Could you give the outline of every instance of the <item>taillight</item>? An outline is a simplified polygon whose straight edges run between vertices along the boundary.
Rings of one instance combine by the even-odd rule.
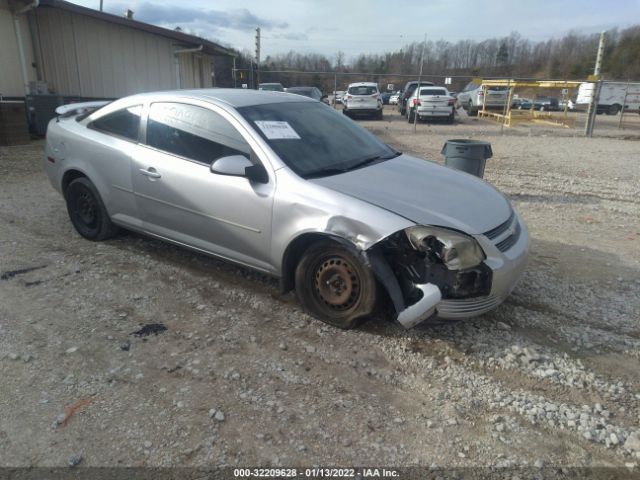
[[[51,163],[55,163],[55,159],[52,157],[47,157],[47,160]]]
[[[413,98],[412,101],[412,105],[414,106],[418,105],[416,106],[421,106],[421,104],[419,100],[415,98]]]
[[[452,106],[455,105],[455,99],[452,99],[448,101],[448,106]]]
[[[478,93],[479,96],[483,96],[484,94],[484,93],[481,89]]]
[[[346,98],[348,100],[352,98],[352,96],[350,95],[346,95],[345,99]]]

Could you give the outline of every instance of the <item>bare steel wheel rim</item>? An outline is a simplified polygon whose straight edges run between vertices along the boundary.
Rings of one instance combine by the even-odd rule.
[[[342,311],[347,310],[355,305],[360,294],[360,280],[358,275],[354,268],[343,257],[330,257],[322,261],[315,270],[314,281],[315,293],[319,301],[329,308],[336,311]]]
[[[96,205],[94,200],[88,192],[81,192],[76,199],[76,214],[79,220],[86,226],[91,228],[95,227],[97,217],[96,210]]]

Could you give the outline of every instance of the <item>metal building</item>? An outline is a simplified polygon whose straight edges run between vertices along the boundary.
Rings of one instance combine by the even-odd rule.
[[[202,38],[136,21],[130,17],[114,15],[83,7],[60,0],[0,0],[0,95],[7,97],[22,97],[31,93],[51,93],[67,97],[90,98],[116,98],[139,92],[167,89],[226,86],[230,78],[232,59],[235,55],[234,51]]]

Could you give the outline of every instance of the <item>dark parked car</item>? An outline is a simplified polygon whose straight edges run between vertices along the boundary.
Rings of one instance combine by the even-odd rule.
[[[393,92],[387,91],[381,93],[381,98],[383,102],[383,105],[388,105],[389,103],[390,98],[393,94]]]
[[[541,96],[537,96],[534,101],[534,109],[542,111],[559,111],[559,101],[556,97]]]
[[[418,81],[410,81],[405,84],[405,86],[399,98],[398,105],[398,110],[402,116],[406,114],[406,103],[408,98],[410,98],[418,85]],[[420,86],[434,86],[434,83],[425,81],[420,81]]]
[[[559,102],[557,98],[553,97],[541,96],[537,96],[533,102],[533,103],[528,99],[523,98],[521,99],[514,99],[512,103],[512,108],[516,108],[526,110],[532,109],[543,111],[556,111],[560,110]]]
[[[321,91],[316,87],[309,87],[299,86],[297,87],[290,87],[287,89],[287,93],[295,94],[304,96],[329,104],[327,95],[323,95]]]

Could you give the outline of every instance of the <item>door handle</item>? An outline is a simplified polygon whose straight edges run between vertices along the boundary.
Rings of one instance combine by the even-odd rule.
[[[147,168],[149,169],[138,169],[141,174],[146,176],[152,178],[156,179],[161,178],[161,174],[160,174],[152,167]]]

